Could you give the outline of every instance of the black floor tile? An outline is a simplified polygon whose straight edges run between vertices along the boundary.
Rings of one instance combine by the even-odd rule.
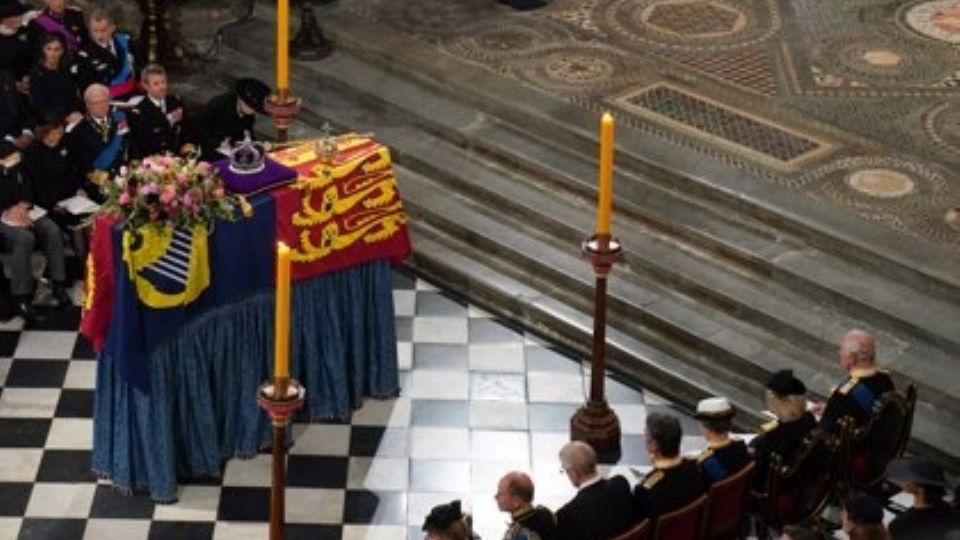
[[[0,418],[0,447],[7,448],[43,447],[46,441],[51,422],[49,419],[15,418]]]
[[[402,271],[395,270],[392,277],[393,289],[402,290],[415,290],[416,282],[416,278]]]
[[[58,388],[62,387],[70,361],[15,359],[12,363],[5,383],[5,387],[52,388]]]
[[[348,463],[349,457],[298,455],[292,455],[288,457],[287,472],[287,484],[292,487],[329,488],[342,489],[346,487]]]
[[[375,492],[364,490],[360,491],[347,491],[345,498],[344,523],[351,524],[371,524],[390,525],[405,524],[407,519],[406,494],[398,492]]]
[[[465,371],[468,367],[468,345],[450,344],[414,344],[413,349],[413,369],[445,369]]]
[[[96,354],[90,341],[83,336],[79,336],[74,347],[71,357],[73,359],[88,359],[92,360],[96,359]]]
[[[18,331],[0,331],[0,357],[4,357],[6,358],[13,357],[19,340],[20,332]]]
[[[522,333],[504,326],[502,322],[494,319],[484,318],[473,318],[468,321],[469,339],[470,344],[495,343],[522,343],[524,339]]]
[[[156,521],[151,524],[148,540],[210,540],[213,536],[215,524],[208,522],[187,522],[165,521]]]
[[[413,317],[397,316],[395,318],[396,339],[401,342],[411,342],[413,337]]]
[[[62,308],[49,306],[35,306],[36,320],[28,326],[30,330],[56,331],[75,331],[79,328],[81,311],[79,307]]]
[[[385,427],[369,426],[355,426],[351,428],[349,455],[356,457],[364,457],[375,456],[385,431]]]
[[[342,526],[338,525],[318,524],[288,524],[284,526],[285,540],[339,540],[342,536]]]
[[[94,390],[74,389],[63,389],[61,393],[55,414],[56,418],[93,418]]]
[[[103,485],[97,485],[90,514],[91,518],[136,519],[149,519],[153,516],[155,505],[148,496],[129,496],[121,493],[109,486]]]
[[[33,483],[0,482],[0,516],[21,516],[25,513],[33,487]]]
[[[218,514],[218,520],[229,521],[269,521],[270,492],[269,488],[235,487],[223,487],[221,493]]]
[[[421,427],[427,426],[432,427],[461,427],[469,425],[469,402],[465,400],[440,400],[412,399],[411,404],[411,425]]]
[[[92,482],[96,480],[96,476],[91,471],[91,452],[84,450],[45,450],[43,455],[37,475],[37,481],[44,482]]]
[[[18,540],[82,540],[84,533],[86,524],[86,520],[80,519],[51,519],[25,518],[22,523]]]

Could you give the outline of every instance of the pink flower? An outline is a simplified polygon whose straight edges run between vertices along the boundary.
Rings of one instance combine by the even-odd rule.
[[[225,190],[221,187],[219,187],[215,189],[214,188],[213,193],[214,197],[220,199],[218,198],[223,198],[225,194]]]
[[[130,194],[125,191],[120,194],[120,195],[118,199],[119,205],[124,206],[130,204],[131,200]]]
[[[160,165],[164,167],[171,165],[173,163],[173,159],[168,155],[158,156],[157,160],[159,164]]]
[[[171,186],[167,186],[163,191],[160,196],[160,201],[164,204],[168,204],[175,199],[176,194],[175,189]]]
[[[208,173],[211,169],[211,167],[212,167],[210,163],[205,161],[202,161],[197,164],[197,169],[200,173],[204,174]]]

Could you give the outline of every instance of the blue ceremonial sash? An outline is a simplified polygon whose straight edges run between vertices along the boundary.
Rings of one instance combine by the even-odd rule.
[[[868,413],[872,412],[876,397],[872,391],[867,386],[861,382],[858,382],[851,391],[850,395],[857,404],[863,411]]]
[[[701,463],[704,470],[713,481],[719,481],[726,477],[728,473],[720,461],[716,456],[712,456]]]
[[[120,70],[110,81],[110,86],[118,85],[128,80],[132,75],[132,67],[128,57],[129,41],[129,37],[125,34],[119,33],[114,36],[117,57],[122,60],[122,66]]]
[[[119,132],[119,128],[108,144],[102,149],[93,162],[93,169],[98,170],[109,170],[114,163],[121,150],[123,140],[123,136]],[[125,120],[124,114],[120,111],[113,111],[112,115],[112,119],[116,125]]]

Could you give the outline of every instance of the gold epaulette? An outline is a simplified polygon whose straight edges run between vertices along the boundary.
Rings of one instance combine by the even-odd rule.
[[[848,394],[858,383],[859,379],[855,377],[850,377],[843,385],[839,387],[837,391],[842,395]]]
[[[643,487],[647,489],[651,489],[653,487],[664,478],[664,473],[660,470],[655,470],[648,474],[643,483]]]
[[[765,433],[774,430],[779,424],[779,422],[776,418],[765,423],[760,426],[760,430]]]

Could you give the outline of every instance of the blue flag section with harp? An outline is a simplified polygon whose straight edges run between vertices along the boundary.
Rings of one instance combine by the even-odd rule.
[[[199,317],[216,316],[216,307],[260,293],[268,294],[272,291],[275,244],[275,204],[272,195],[266,193],[250,198],[254,215],[231,223],[217,223],[211,232],[201,226],[191,229],[162,229],[148,226],[136,231],[125,231],[120,226],[114,227],[113,256],[115,298],[105,349],[112,357],[123,359],[120,368],[135,386],[147,383],[149,369],[147,359],[156,346],[174,337]]]

